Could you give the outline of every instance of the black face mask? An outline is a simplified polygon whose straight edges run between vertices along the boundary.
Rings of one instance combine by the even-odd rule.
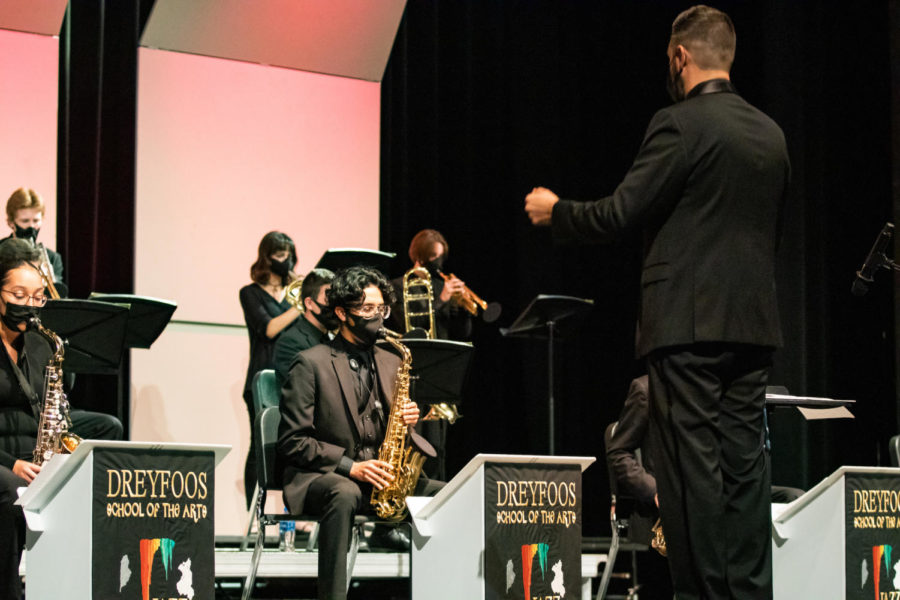
[[[7,303],[5,314],[0,315],[0,319],[10,330],[19,331],[19,324],[24,323],[29,323],[31,319],[38,316],[38,307],[26,305]]]
[[[38,235],[40,230],[34,227],[22,228],[17,224],[13,224],[15,225],[15,237],[19,239],[25,239],[35,241]]]
[[[681,102],[685,97],[684,83],[680,76],[682,71],[680,69],[677,75],[673,73],[670,62],[667,72],[666,89],[671,99],[676,103]]]
[[[383,327],[383,319],[379,314],[370,319],[366,319],[358,315],[350,314],[348,311],[346,324],[351,333],[359,340],[359,344],[365,349],[372,347],[377,339],[379,330]]]
[[[425,263],[424,266],[432,275],[436,276],[438,272],[443,269],[444,261],[443,255]]]
[[[326,304],[321,304],[314,300],[313,301],[320,310],[318,314],[313,313],[316,319],[328,330],[334,330],[338,328],[340,324],[340,320],[336,315],[333,308]]]
[[[282,261],[271,259],[271,271],[276,275],[281,277],[283,282],[287,281],[288,275],[294,266],[293,258],[289,257]]]

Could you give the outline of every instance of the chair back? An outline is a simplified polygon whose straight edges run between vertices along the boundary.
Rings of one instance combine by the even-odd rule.
[[[265,491],[280,489],[281,485],[276,475],[275,465],[276,461],[276,447],[278,436],[278,430],[281,418],[279,406],[271,406],[265,408],[257,414],[254,426],[258,442],[256,449],[257,471],[258,482],[260,489]]]
[[[275,372],[273,369],[265,369],[256,373],[251,382],[251,389],[255,412],[258,416],[266,407],[278,406],[280,402],[280,390],[277,384]]]
[[[894,467],[900,467],[900,435],[896,435],[891,437],[889,441],[889,452],[891,464]]]

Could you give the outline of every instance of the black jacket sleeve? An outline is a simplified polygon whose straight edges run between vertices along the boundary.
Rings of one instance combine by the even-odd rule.
[[[320,440],[316,425],[316,401],[320,383],[314,364],[302,353],[297,356],[290,370],[282,391],[282,397],[280,405],[281,417],[278,440],[278,453],[289,463],[303,470],[326,473],[335,471],[345,453],[345,447]]]
[[[592,202],[561,200],[554,206],[552,216],[552,233],[556,241],[566,243],[597,243],[614,241],[647,221],[664,218],[678,201],[680,191],[689,174],[689,164],[681,133],[676,121],[666,110],[654,114],[637,156],[625,177],[612,195]]]
[[[635,454],[644,444],[649,423],[648,382],[647,376],[642,376],[632,382],[616,428],[607,448],[607,461],[611,468],[622,492],[650,505],[654,505],[654,497],[657,491],[655,478],[647,472]]]

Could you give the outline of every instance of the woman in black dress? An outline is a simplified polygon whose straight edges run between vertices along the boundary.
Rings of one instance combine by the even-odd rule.
[[[262,239],[259,246],[257,259],[251,267],[250,275],[253,282],[241,288],[239,295],[250,342],[250,355],[243,396],[249,414],[251,431],[251,444],[245,465],[244,480],[247,506],[250,506],[256,481],[255,442],[252,434],[255,417],[251,388],[253,376],[261,370],[274,368],[273,356],[275,341],[280,332],[293,323],[301,313],[285,300],[285,287],[298,276],[292,271],[297,261],[295,246],[290,237],[280,232],[269,232]]]

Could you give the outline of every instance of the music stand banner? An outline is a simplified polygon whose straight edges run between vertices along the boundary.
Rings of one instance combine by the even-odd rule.
[[[581,524],[582,504],[581,467],[577,465],[533,465],[486,463],[484,471],[485,493],[484,600],[547,600],[578,596],[581,584]]]
[[[864,600],[886,600],[890,598],[900,598],[900,478],[894,475],[854,473],[848,473],[845,478],[845,497],[846,583],[845,598]]]
[[[119,598],[131,600],[212,598],[214,594],[214,454],[209,452],[161,451],[110,449],[99,448],[94,452],[92,519],[93,541],[92,563],[93,599]]]

